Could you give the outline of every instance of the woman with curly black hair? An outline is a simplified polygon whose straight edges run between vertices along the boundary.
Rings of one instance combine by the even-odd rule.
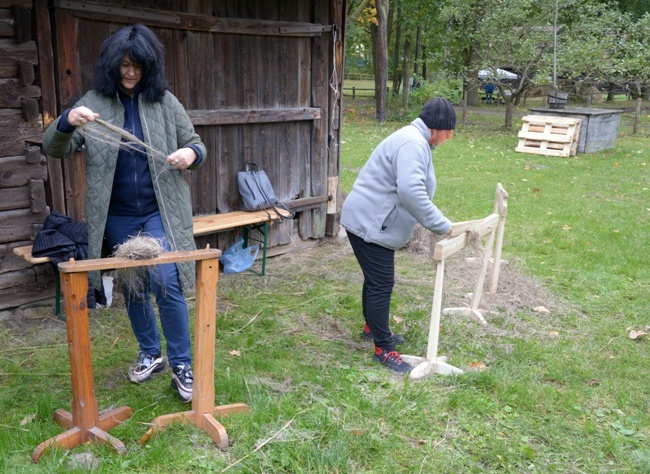
[[[94,88],[50,125],[43,136],[43,147],[50,156],[64,159],[81,147],[85,148],[87,189],[86,210],[88,229],[88,258],[100,258],[134,236],[141,234],[156,238],[167,251],[195,250],[190,192],[181,170],[198,168],[205,159],[206,149],[180,102],[168,91],[164,71],[164,47],[154,33],[144,25],[136,24],[118,30],[104,41],[94,77]],[[123,291],[130,321],[139,346],[138,360],[128,373],[131,382],[140,383],[166,368],[155,313],[150,294],[154,293],[166,342],[167,358],[172,370],[172,385],[182,401],[189,402],[192,397],[193,375],[188,310],[183,291],[193,285],[195,278],[193,261],[174,264],[156,265],[144,278],[141,291],[125,285]],[[110,143],[78,129],[99,118],[126,131],[147,145]],[[96,288],[101,287],[99,275],[92,275]]]

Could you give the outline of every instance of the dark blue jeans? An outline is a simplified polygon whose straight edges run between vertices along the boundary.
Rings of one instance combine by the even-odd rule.
[[[362,302],[363,316],[371,331],[375,345],[388,352],[395,350],[395,345],[389,325],[390,302],[394,285],[394,250],[389,249],[375,244],[366,242],[360,237],[348,232],[347,235],[354,253],[364,275],[364,280],[362,292]]]
[[[154,294],[160,315],[161,326],[167,345],[167,355],[170,366],[174,367],[180,364],[191,365],[192,361],[188,308],[181,288],[176,265],[172,263],[153,266],[143,278],[142,291],[136,291],[124,285],[122,289],[130,321],[141,351],[153,355],[161,354],[161,342],[150,293]],[[161,241],[167,250],[170,249],[159,211],[145,216],[126,216],[108,215],[104,237],[110,249],[125,242],[131,237],[140,233],[153,237]]]

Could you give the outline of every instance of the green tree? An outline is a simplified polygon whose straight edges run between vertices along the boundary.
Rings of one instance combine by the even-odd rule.
[[[450,27],[447,35],[449,47],[462,48],[466,83],[466,94],[475,94],[478,70],[486,69],[491,72],[494,83],[506,105],[505,126],[511,129],[513,106],[526,89],[535,82],[535,75],[551,70],[553,54],[553,32],[554,2],[550,0],[510,0],[506,2],[499,0],[473,0],[465,2],[449,0],[440,14]],[[506,80],[499,75],[498,70],[503,68],[515,72],[520,78],[514,82]],[[472,105],[474,97],[468,97],[468,103]]]

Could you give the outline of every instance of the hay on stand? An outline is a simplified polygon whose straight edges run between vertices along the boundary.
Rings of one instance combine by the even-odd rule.
[[[130,260],[148,260],[157,258],[166,250],[160,240],[153,237],[142,234],[137,234],[115,248],[114,256]],[[120,284],[128,289],[129,293],[139,295],[144,297],[145,292],[148,292],[149,272],[151,266],[140,266],[136,267],[118,269],[115,273],[115,278]]]

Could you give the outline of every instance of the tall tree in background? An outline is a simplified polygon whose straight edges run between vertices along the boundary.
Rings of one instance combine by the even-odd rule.
[[[554,71],[565,80],[581,81],[585,84],[621,80],[629,76],[641,87],[648,82],[645,65],[650,64],[644,9],[650,0],[618,0],[615,4],[601,0],[437,0],[349,0],[349,19],[367,27],[372,55],[377,107],[377,122],[382,123],[385,118],[389,47],[391,60],[393,92],[397,94],[401,82],[407,100],[409,77],[414,69],[427,64],[436,76],[440,71],[447,76],[457,74],[465,78],[464,87],[468,105],[478,104],[478,70],[487,70],[491,72],[500,96],[506,102],[505,127],[512,127],[513,108],[531,85],[554,85]],[[412,61],[410,53],[418,27],[422,30],[421,43],[427,50],[421,61]],[[505,80],[498,73],[501,68],[518,74],[516,82]],[[633,26],[640,32],[635,36],[628,32],[623,40],[622,32]],[[558,5],[558,26],[553,26]],[[554,50],[558,52],[554,65]],[[554,48],[555,35],[558,42]]]
[[[375,93],[376,103],[376,119],[379,124],[383,124],[386,119],[386,106],[387,92],[386,92],[388,72],[388,50],[387,27],[388,5],[390,0],[375,0],[376,8],[376,39],[374,51]]]
[[[359,26],[368,32],[370,38],[376,105],[376,118],[378,123],[383,124],[386,119],[386,105],[387,95],[386,91],[388,72],[388,48],[387,27],[389,0],[362,0],[358,2],[350,2],[348,13],[348,22]],[[348,31],[354,29],[348,27]]]

